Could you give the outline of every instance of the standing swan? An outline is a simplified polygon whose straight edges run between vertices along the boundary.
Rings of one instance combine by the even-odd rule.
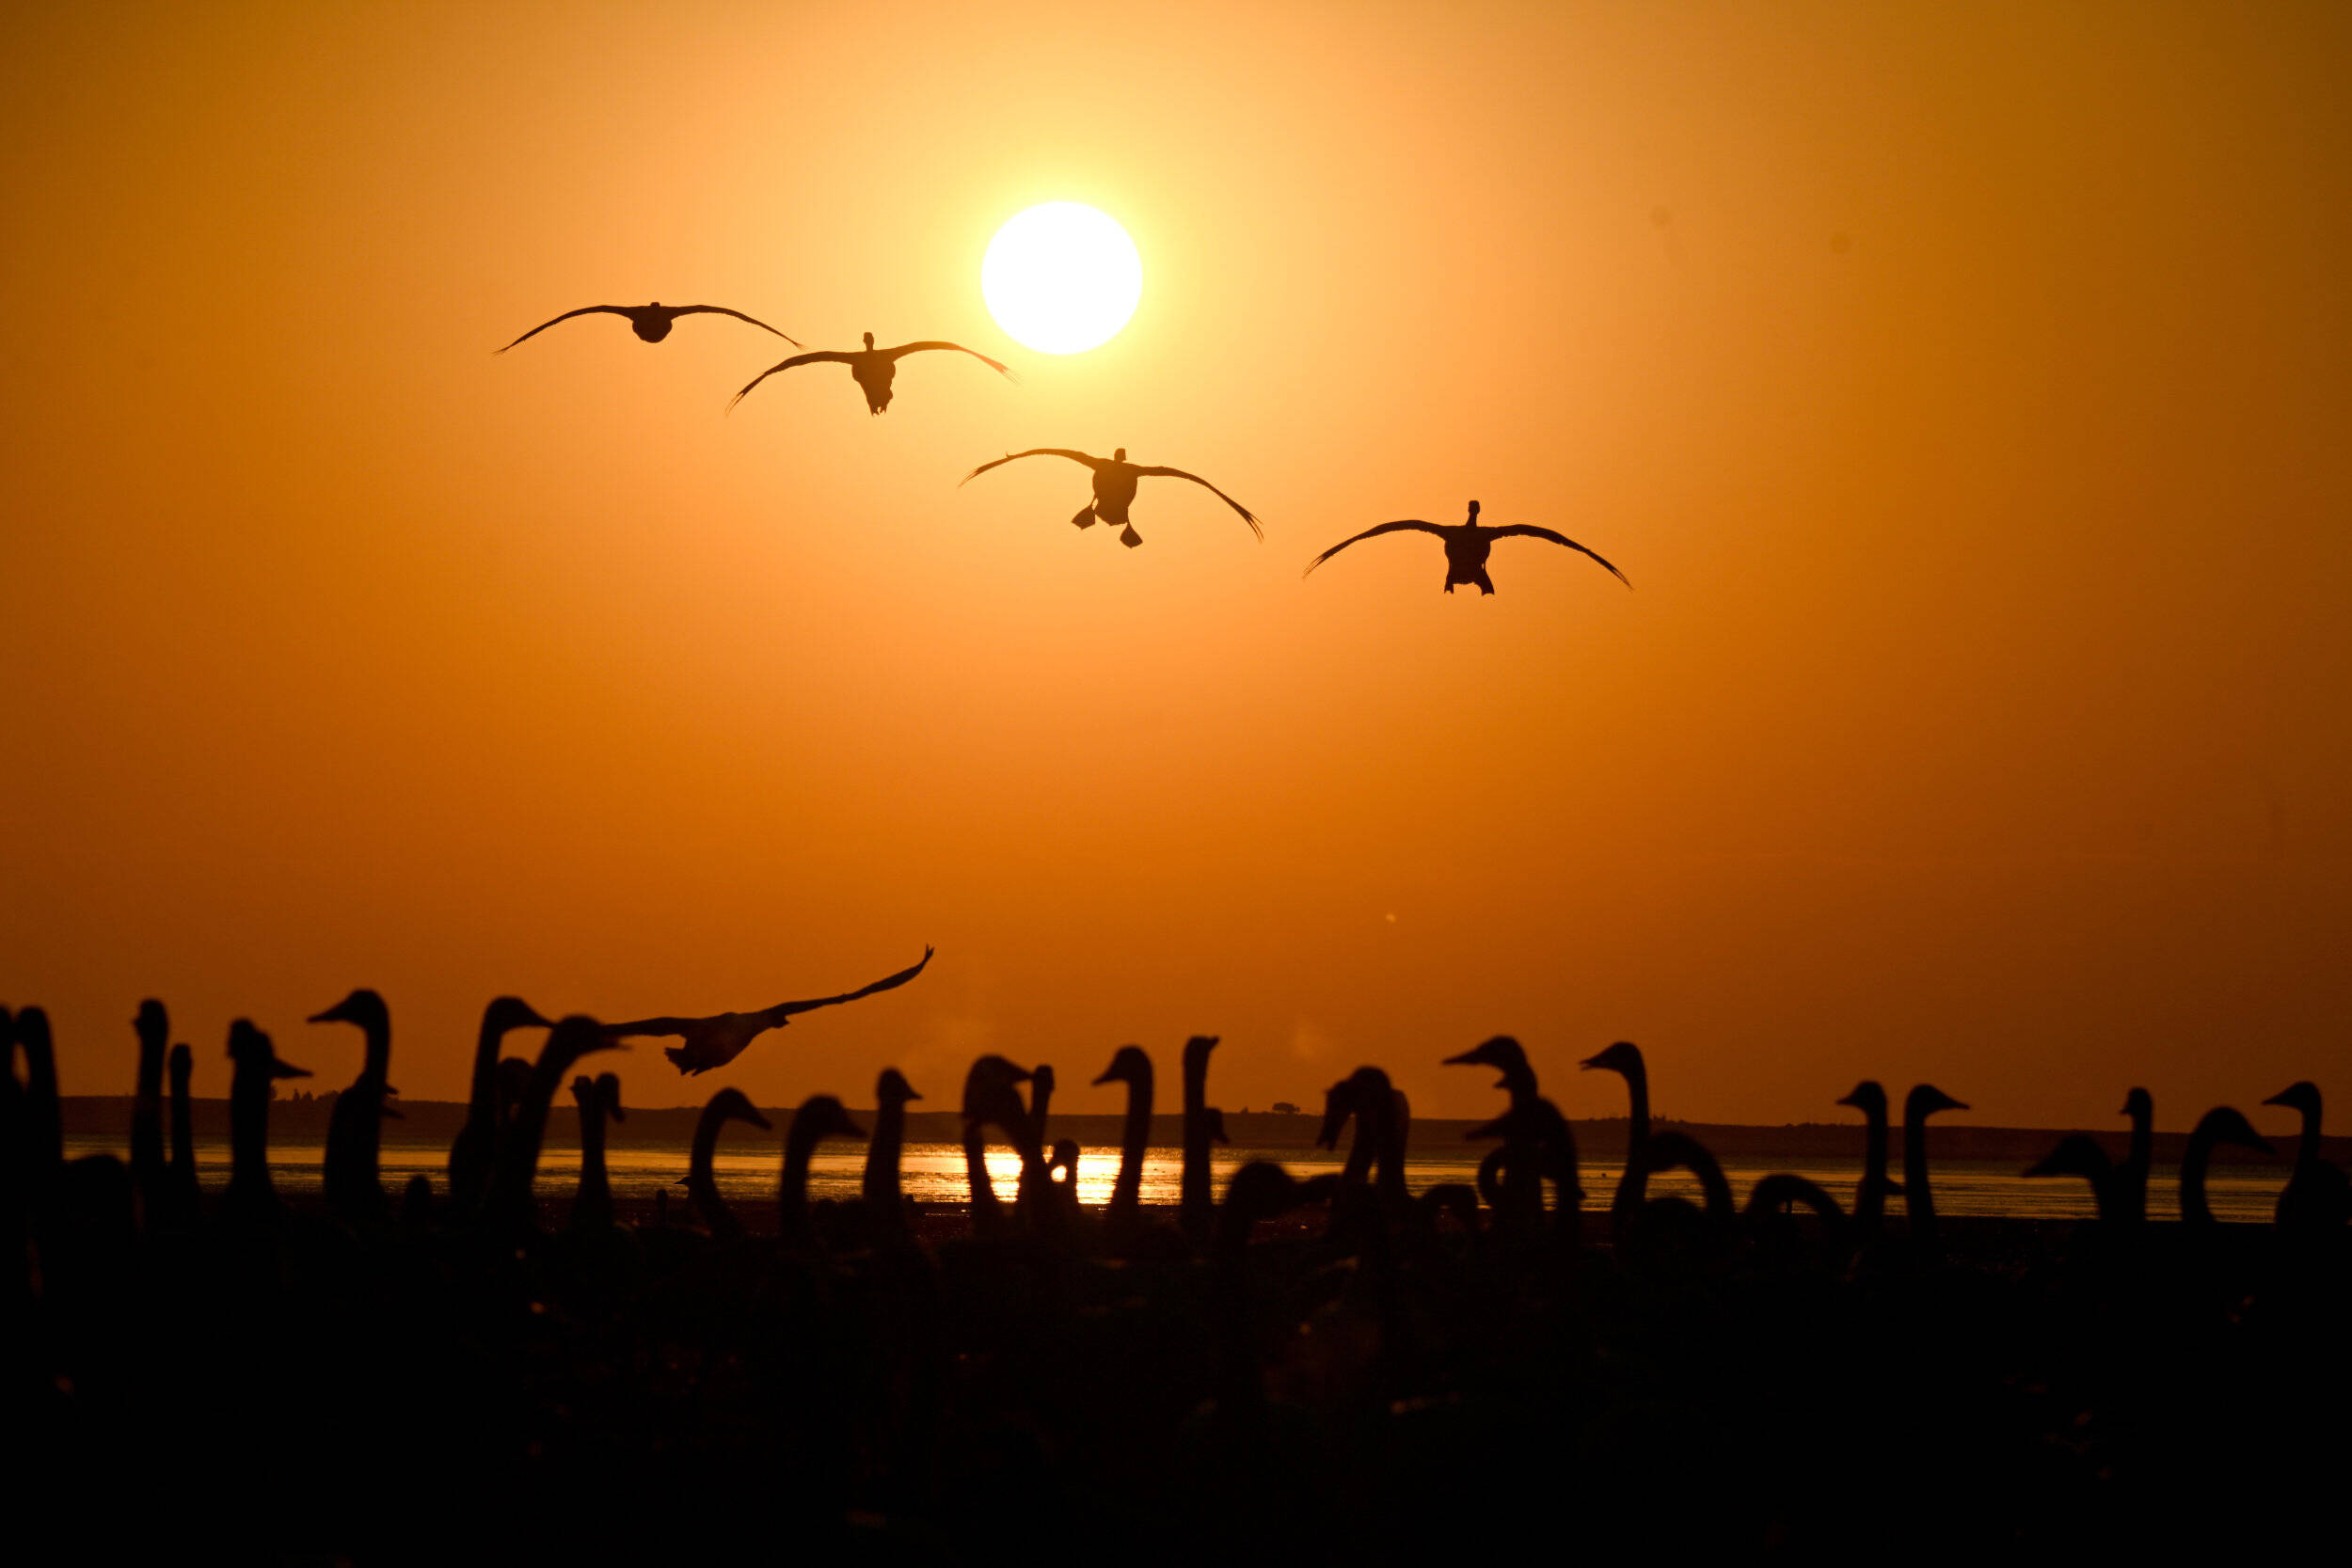
[[[1213,1136],[1204,1092],[1210,1053],[1218,1043],[1218,1037],[1193,1036],[1187,1039],[1182,1055],[1183,1110],[1183,1159],[1180,1191],[1180,1226],[1197,1245],[1206,1241],[1215,1219],[1210,1148]]]
[[[1939,1229],[1930,1184],[1926,1138],[1927,1117],[1940,1111],[1970,1108],[1932,1085],[1924,1084],[1914,1086],[1906,1099],[1904,1117],[1905,1199],[1909,1237],[1915,1248],[1931,1252],[1940,1245]]]
[[[862,1178],[861,1194],[875,1224],[896,1231],[906,1222],[900,1171],[908,1103],[923,1098],[896,1069],[884,1069],[880,1075],[876,1087],[877,1114]]]
[[[377,991],[357,989],[334,1007],[310,1017],[310,1023],[344,1022],[361,1028],[366,1041],[361,1073],[337,1100],[330,1114],[324,1164],[326,1196],[331,1212],[347,1224],[373,1223],[385,1217],[388,1202],[381,1185],[379,1156],[382,1120],[389,1114],[386,1098],[398,1092],[389,1085],[389,1024],[388,1008]]]
[[[504,1036],[519,1027],[550,1027],[552,1022],[517,997],[501,996],[486,1006],[477,1036],[467,1117],[452,1146],[449,1164],[450,1193],[453,1204],[462,1212],[477,1207],[487,1189],[494,1167],[499,1121],[498,1066]]]
[[[1619,1230],[1641,1209],[1646,1195],[1646,1168],[1642,1155],[1651,1132],[1649,1096],[1645,1060],[1638,1045],[1621,1040],[1581,1063],[1581,1069],[1613,1070],[1625,1077],[1629,1091],[1629,1114],[1625,1165],[1612,1203],[1612,1227]]]
[[[163,1120],[163,1088],[169,1031],[168,1016],[161,1002],[151,999],[142,1002],[133,1022],[139,1045],[132,1122],[131,1168],[148,1227],[156,1227],[168,1208],[166,1187]]]
[[[788,1247],[811,1249],[816,1243],[807,1194],[808,1172],[818,1145],[826,1137],[862,1139],[866,1136],[834,1096],[820,1094],[809,1096],[795,1114],[787,1131],[779,1190],[779,1234]]]
[[[1900,1194],[1902,1189],[1887,1178],[1888,1142],[1888,1101],[1883,1086],[1875,1080],[1866,1080],[1836,1103],[1862,1110],[1867,1123],[1864,1171],[1857,1188],[1853,1219],[1857,1230],[1866,1240],[1879,1233],[1886,1196]]]
[[[687,1184],[689,1195],[707,1231],[714,1238],[732,1238],[741,1234],[742,1227],[718,1191],[714,1172],[716,1148],[722,1129],[728,1120],[744,1120],[765,1131],[772,1125],[740,1090],[729,1085],[717,1091],[702,1111],[693,1136]]]
[[[1041,455],[1064,457],[1088,467],[1092,472],[1092,501],[1070,519],[1074,527],[1084,530],[1098,521],[1120,526],[1120,542],[1130,548],[1143,542],[1128,516],[1140,477],[1173,477],[1196,483],[1218,497],[1249,526],[1262,544],[1264,536],[1260,518],[1201,477],[1174,467],[1139,466],[1128,463],[1125,447],[1119,447],[1108,460],[1068,449],[1032,449],[981,464],[959,482],[959,487],[987,471],[1021,458]]]
[[[1109,1217],[1116,1223],[1130,1223],[1139,1216],[1141,1174],[1148,1155],[1154,1087],[1154,1070],[1150,1057],[1138,1045],[1120,1046],[1107,1069],[1093,1082],[1097,1085],[1116,1082],[1127,1084],[1127,1104],[1123,1125],[1121,1162],[1108,1206]]]
[[[613,1223],[613,1208],[606,1160],[606,1121],[625,1121],[619,1078],[607,1071],[592,1079],[583,1073],[575,1079],[570,1088],[579,1110],[579,1132],[581,1157],[579,1181],[569,1223],[574,1229],[607,1229]]]
[[[2300,1081],[2263,1102],[2296,1110],[2301,1116],[2300,1133],[2292,1174],[2278,1201],[2274,1219],[2280,1227],[2300,1230],[2342,1227],[2352,1215],[2352,1192],[2344,1170],[2320,1157],[2322,1092],[2311,1081]]]
[[[917,341],[886,349],[877,349],[872,332],[863,333],[863,351],[816,351],[794,356],[768,369],[739,391],[729,404],[730,410],[768,377],[795,367],[815,363],[834,362],[846,364],[866,399],[871,416],[882,414],[890,404],[898,359],[909,354],[925,351],[951,351],[968,354],[1010,379],[1016,379],[1007,365],[961,345],[946,341]]]
[[[231,1175],[224,1199],[225,1209],[237,1220],[261,1223],[276,1216],[280,1207],[269,1171],[267,1147],[268,1112],[275,1079],[310,1076],[309,1071],[278,1059],[270,1037],[243,1018],[230,1025],[228,1052],[233,1067],[230,1095]]]
[[[1480,502],[1470,500],[1468,517],[1463,524],[1446,526],[1417,519],[1400,520],[1378,525],[1329,547],[1309,564],[1303,577],[1352,545],[1379,535],[1405,531],[1421,531],[1436,535],[1442,541],[1448,566],[1443,591],[1451,594],[1457,585],[1477,586],[1485,596],[1496,591],[1485,566],[1496,539],[1523,536],[1542,539],[1585,554],[1630,587],[1623,573],[1597,553],[1552,531],[1530,525],[1516,525],[1493,528],[1479,525]]]

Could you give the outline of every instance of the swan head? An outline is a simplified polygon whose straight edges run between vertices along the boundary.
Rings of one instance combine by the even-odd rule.
[[[2271,1147],[2233,1107],[2220,1106],[2207,1112],[2192,1132],[2192,1139],[2211,1144],[2227,1143],[2256,1149],[2265,1153],[2273,1152]]]
[[[1041,1064],[1030,1074],[1033,1096],[1050,1097],[1056,1086],[1056,1073],[1050,1064]]]
[[[135,1033],[143,1044],[161,1050],[167,1042],[169,1030],[168,1016],[162,1003],[149,998],[140,1004],[133,1022]]]
[[[389,1029],[389,1009],[380,995],[372,989],[356,990],[333,1007],[310,1017],[309,1022],[313,1023],[338,1022],[352,1023],[371,1033]]]
[[[1629,1041],[1618,1041],[1593,1056],[1583,1060],[1580,1065],[1582,1069],[1613,1070],[1629,1078],[1645,1069],[1644,1058],[1639,1047]]]
[[[1219,1042],[1219,1037],[1193,1036],[1188,1038],[1184,1049],[1184,1064],[1187,1072],[1197,1071],[1205,1072],[1209,1054]]]
[[[1470,499],[1468,503],[1468,516],[1467,520],[1469,524],[1475,525],[1481,511],[1481,503],[1475,499]]]
[[[1115,449],[1112,460],[1123,463],[1127,458],[1127,449],[1121,446]]]
[[[1523,1049],[1514,1037],[1496,1035],[1471,1050],[1445,1059],[1443,1065],[1470,1065],[1495,1068],[1502,1075],[1496,1086],[1508,1088],[1517,1080],[1524,1080],[1531,1087],[1534,1080]]]
[[[722,1123],[730,1119],[746,1121],[763,1130],[772,1130],[772,1125],[741,1090],[730,1086],[719,1090],[707,1104],[705,1116],[714,1117]]]
[[[1025,1125],[1026,1114],[1013,1086],[1028,1081],[1032,1074],[1001,1055],[991,1053],[978,1058],[968,1071],[962,1092],[961,1112],[967,1123],[995,1122],[1008,1128]]]
[[[1921,1084],[1912,1089],[1906,1099],[1905,1109],[1906,1119],[1923,1118],[1938,1112],[1949,1110],[1966,1110],[1971,1108],[1931,1085]]]
[[[864,345],[868,352],[875,348],[875,336],[868,331],[862,334]]]
[[[1221,1108],[1212,1106],[1203,1108],[1208,1140],[1214,1144],[1222,1146],[1231,1144]]]
[[[885,1106],[901,1105],[923,1098],[896,1068],[883,1069],[878,1080],[876,1093],[878,1104]]]
[[[792,1135],[797,1139],[806,1138],[811,1144],[823,1137],[864,1138],[865,1131],[857,1125],[835,1097],[819,1094],[810,1096],[796,1112],[792,1126]]]
[[[1866,1080],[1858,1083],[1854,1089],[1835,1102],[1863,1111],[1867,1115],[1884,1116],[1888,1102],[1883,1087],[1875,1080]]]
[[[485,1008],[482,1028],[485,1035],[493,1037],[501,1037],[515,1029],[524,1027],[552,1027],[552,1022],[539,1013],[526,1002],[515,996],[501,996],[493,1000]]]
[[[2049,1153],[2023,1173],[2026,1177],[2072,1176],[2086,1178],[2096,1181],[2105,1180],[2112,1169],[2112,1162],[2102,1148],[2086,1134],[2070,1132]]]
[[[1315,1140],[1316,1146],[1327,1149],[1335,1148],[1341,1132],[1358,1108],[1359,1091],[1354,1080],[1350,1078],[1334,1083],[1327,1091],[1325,1114]]]
[[[2263,1104],[2291,1108],[2308,1117],[2315,1117],[2320,1115],[2322,1104],[2321,1092],[2311,1081],[2299,1081],[2265,1101]]]
[[[1109,1066],[1092,1082],[1095,1086],[1120,1081],[1134,1086],[1152,1083],[1152,1068],[1149,1055],[1138,1046],[1130,1044],[1120,1047],[1115,1053]]]
[[[262,1069],[269,1078],[308,1077],[310,1072],[276,1057],[272,1038],[245,1019],[239,1019],[231,1024],[228,1053],[232,1061],[239,1069]]]
[[[617,1122],[627,1119],[621,1104],[621,1085],[616,1074],[606,1072],[592,1078],[584,1073],[577,1077],[571,1086],[571,1092],[583,1113],[598,1110]]]
[[[2149,1091],[2142,1087],[2135,1086],[2128,1093],[2120,1114],[2136,1121],[2153,1120],[2153,1101]]]

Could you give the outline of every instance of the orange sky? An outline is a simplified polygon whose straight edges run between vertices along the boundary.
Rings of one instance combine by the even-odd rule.
[[[1732,1120],[1834,1119],[1853,1079],[1935,1080],[1987,1121],[2105,1127],[2135,1081],[2171,1127],[2309,1075],[2350,1105],[2352,403],[2352,14],[2338,7],[1547,6],[964,7],[51,7],[17,19],[0,69],[1,272],[17,310],[0,397],[0,1001],[51,1007],[70,1093],[128,1090],[135,1003],[161,995],[217,1095],[227,1020],[248,1013],[331,1085],[358,1070],[357,1035],[299,1021],[367,983],[394,1006],[394,1080],[409,1097],[458,1096],[480,1005],[498,990],[602,1016],[712,1011],[847,989],[941,949],[912,988],[771,1035],[730,1072],[686,1085],[646,1046],[619,1065],[632,1103],[684,1103],[731,1081],[768,1103],[830,1088],[861,1104],[889,1062],[942,1104],[981,1049],[1090,1079],[1119,1043],[1221,1033],[1213,1098],[1260,1108],[1377,1060],[1434,1116],[1490,1108],[1486,1076],[1432,1065],[1498,1029],[1519,1034],[1573,1115],[1622,1105],[1572,1062],[1617,1037],[1645,1044],[1665,1114]],[[1005,216],[1055,198],[1109,211],[1144,256],[1143,306],[1105,348],[1057,360],[1012,345],[979,303],[979,256]],[[487,352],[561,309],[653,298],[733,304],[818,347],[950,336],[1015,363],[1020,388],[961,357],[912,360],[878,420],[837,369],[792,373],[722,418],[775,340],[707,317],[650,348],[606,317]],[[954,484],[977,461],[1044,443],[1198,469],[1267,519],[1263,547],[1205,492],[1146,486],[1137,551],[1068,527],[1085,475],[1043,462]],[[1552,525],[1616,561],[1637,592],[1564,551],[1500,546],[1494,598],[1446,594],[1433,540],[1380,540],[1299,580],[1314,552],[1379,519],[1456,516],[1474,495],[1493,520]]]

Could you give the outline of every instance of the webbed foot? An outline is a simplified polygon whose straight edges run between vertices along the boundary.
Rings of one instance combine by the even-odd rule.
[[[1091,506],[1082,509],[1070,519],[1073,527],[1083,530],[1093,526],[1097,519]]]
[[[1126,526],[1119,537],[1121,544],[1131,548],[1138,546],[1143,542],[1142,537],[1131,525]]]

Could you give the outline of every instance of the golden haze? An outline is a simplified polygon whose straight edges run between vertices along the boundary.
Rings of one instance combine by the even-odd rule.
[[[457,1097],[480,1005],[499,990],[607,1017],[753,1006],[855,986],[941,949],[914,987],[770,1036],[726,1077],[767,1103],[827,1087],[860,1104],[889,1062],[942,1105],[984,1048],[1089,1079],[1119,1043],[1223,1034],[1213,1092],[1230,1107],[1305,1099],[1360,1060],[1387,1064],[1424,1115],[1490,1108],[1486,1077],[1433,1064],[1495,1030],[1518,1032],[1577,1115],[1620,1108],[1573,1060],[1620,1036],[1645,1044],[1666,1115],[1732,1120],[1832,1119],[1854,1078],[1933,1079],[1994,1122],[2103,1125],[2139,1081],[2169,1127],[2308,1075],[2345,1096],[2352,641],[2347,14],[2335,7],[1875,7],[1098,8],[53,8],[20,20],[0,84],[11,369],[1,388],[0,999],[52,1007],[68,1092],[128,1092],[135,1000],[164,996],[216,1095],[227,1019],[248,1012],[330,1085],[358,1069],[357,1035],[298,1022],[362,983],[391,999],[402,1090]],[[1110,212],[1145,256],[1144,304],[1105,347],[1064,359],[1017,350],[980,306],[978,257],[1006,215],[1059,198]],[[879,420],[835,367],[777,378],[724,419],[729,392],[787,350],[738,323],[690,317],[658,348],[600,317],[487,352],[561,309],[653,299],[732,304],[818,347],[948,336],[1016,363],[1020,388],[959,356],[911,360]],[[1032,444],[1111,450],[1202,472],[1268,519],[1265,547],[1202,491],[1147,485],[1137,551],[1068,527],[1085,475],[1038,461],[954,486],[976,462]],[[1316,550],[1379,519],[1455,519],[1474,495],[1494,520],[1552,525],[1619,562],[1636,592],[1565,552],[1503,544],[1493,599],[1445,595],[1432,541],[1379,540],[1298,580]],[[632,1102],[700,1099],[644,1046],[619,1066]]]

